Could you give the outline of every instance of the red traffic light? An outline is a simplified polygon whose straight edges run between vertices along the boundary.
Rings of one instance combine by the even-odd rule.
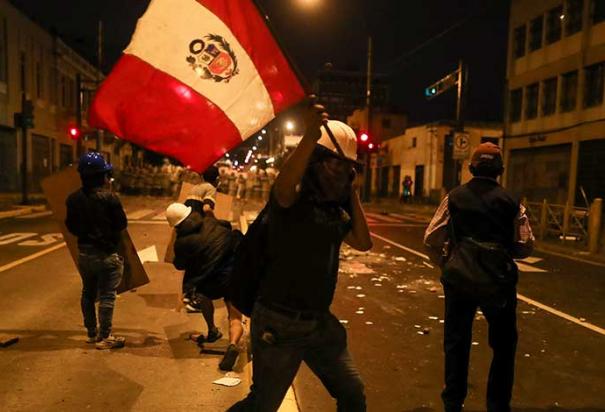
[[[368,149],[370,150],[374,149],[374,145],[373,143],[369,143],[368,145]]]
[[[80,136],[80,130],[76,127],[70,127],[68,130],[69,137],[73,139],[78,139]]]

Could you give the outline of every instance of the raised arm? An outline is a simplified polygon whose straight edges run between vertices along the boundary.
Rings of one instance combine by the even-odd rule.
[[[364,251],[370,250],[373,246],[367,222],[356,187],[354,186],[352,190],[351,199],[352,226],[351,230],[345,239],[345,243],[357,250]]]
[[[297,187],[300,183],[304,174],[311,155],[317,142],[321,136],[320,126],[329,118],[323,106],[319,105],[311,105],[305,116],[305,133],[301,141],[293,153],[283,166],[281,171],[275,182],[274,189],[275,198],[281,207],[288,208],[294,204],[298,196]]]

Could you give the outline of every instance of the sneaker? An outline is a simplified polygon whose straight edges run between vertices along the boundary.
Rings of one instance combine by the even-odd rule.
[[[205,340],[205,342],[210,343],[216,342],[217,340],[221,339],[223,335],[217,327],[209,332]]]
[[[99,342],[102,340],[100,336],[96,335],[92,336],[88,336],[85,342],[90,344]]]
[[[219,365],[219,369],[223,371],[231,371],[237,359],[239,352],[237,348],[234,344],[230,344],[227,349],[225,354]]]
[[[112,335],[111,335],[106,338],[102,339],[98,342],[96,344],[96,348],[100,350],[109,349],[115,349],[124,347],[125,343],[125,338],[123,337],[116,337]]]
[[[201,311],[202,310],[198,307],[194,306],[195,305],[191,302],[185,304],[185,308],[188,314],[189,313],[200,313]]]

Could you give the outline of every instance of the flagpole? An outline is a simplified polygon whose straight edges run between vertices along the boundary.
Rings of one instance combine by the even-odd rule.
[[[279,48],[293,70],[296,76],[300,82],[304,90],[306,95],[310,95],[312,91],[307,79],[306,78],[284,46],[281,40],[277,35],[277,33],[274,28],[268,15],[260,4],[257,0],[250,0],[255,6],[257,10],[265,22],[265,24],[275,40]]]

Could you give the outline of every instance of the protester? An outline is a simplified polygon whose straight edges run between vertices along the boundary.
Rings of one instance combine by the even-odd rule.
[[[483,143],[477,147],[472,156],[470,170],[474,177],[467,183],[455,189],[443,200],[425,233],[424,241],[428,248],[433,261],[441,265],[443,270],[442,279],[445,296],[444,348],[445,352],[445,388],[441,394],[446,412],[461,411],[467,392],[467,380],[473,321],[477,308],[481,308],[489,327],[489,343],[493,353],[487,388],[487,411],[509,411],[513,385],[517,337],[516,318],[516,292],[517,268],[511,257],[524,258],[532,253],[534,239],[524,207],[510,194],[500,186],[497,179],[504,171],[500,147],[492,143]],[[481,262],[481,257],[470,255],[474,250],[481,250],[482,242],[487,242],[485,252],[493,256],[492,261],[483,262],[495,268],[484,283],[466,281],[463,271],[451,269],[465,260],[460,258],[463,252]],[[479,273],[471,261],[467,260],[467,272]],[[491,291],[482,295],[476,291],[485,289]],[[501,259],[504,264],[499,265],[495,258]]]
[[[252,314],[251,331],[253,359],[253,384],[248,397],[231,407],[232,411],[277,411],[303,360],[319,378],[337,402],[339,411],[366,411],[364,386],[347,348],[346,331],[339,321],[330,311],[337,280],[339,261],[339,250],[343,240],[356,249],[369,250],[372,244],[364,214],[356,190],[353,186],[356,151],[356,136],[352,129],[343,123],[335,121],[328,122],[322,106],[312,106],[305,116],[306,132],[300,144],[284,166],[272,190],[268,206],[269,223],[266,260],[258,297]],[[328,124],[344,154],[340,156],[324,129],[320,128],[324,122]]]
[[[412,176],[406,175],[402,183],[402,193],[401,198],[400,200],[404,203],[409,203],[409,201],[412,195],[412,191],[413,181],[411,177]]]
[[[203,295],[212,307],[212,300],[225,298],[233,266],[234,255],[241,236],[209,213],[203,216],[193,211],[191,207],[176,202],[167,207],[166,216],[170,226],[175,228],[177,237],[174,246],[174,266],[180,270],[185,270],[185,276],[188,284],[193,285],[195,293]],[[232,370],[239,353],[238,344],[243,334],[242,317],[238,310],[225,300],[228,312],[230,325],[229,336],[229,345],[225,354],[219,365],[220,369],[226,371]],[[208,319],[204,316],[208,325],[208,333],[205,337],[201,334],[195,334],[190,337],[199,344],[217,341],[222,335],[213,323],[208,323]]]
[[[215,166],[211,166],[200,176],[201,182],[194,186],[186,198],[185,205],[191,207],[196,212],[203,216],[208,215],[213,216],[216,200],[216,196],[219,172]],[[211,300],[200,294],[195,293],[195,284],[185,275],[182,286],[183,302],[188,312],[201,312],[207,324],[209,332],[206,338],[209,342],[217,341],[222,335],[215,326],[214,319],[214,306]]]
[[[108,176],[112,168],[99,153],[89,152],[81,157],[78,168],[83,187],[70,195],[66,201],[67,212],[65,223],[69,231],[78,238],[78,265],[83,285],[81,297],[81,307],[87,334],[87,343],[96,343],[96,349],[110,349],[124,347],[125,338],[112,336],[112,321],[117,288],[123,278],[124,258],[117,253],[120,234],[127,226],[127,219],[121,204],[117,196],[104,188],[109,183]],[[98,328],[95,302],[99,298],[98,310]]]

